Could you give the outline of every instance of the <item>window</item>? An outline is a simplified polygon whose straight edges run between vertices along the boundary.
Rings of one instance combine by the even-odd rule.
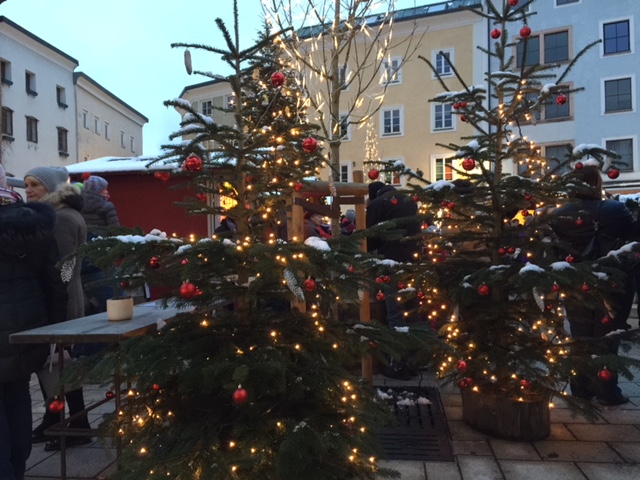
[[[68,156],[68,133],[67,129],[61,127],[57,127],[58,150],[60,155]]]
[[[351,125],[349,124],[348,113],[340,113],[340,127],[339,136],[342,141],[351,141]]]
[[[121,131],[120,136],[120,143],[122,148],[125,148],[125,132],[123,131]]]
[[[575,3],[579,3],[579,0],[556,0],[556,6],[561,6]]]
[[[94,117],[94,133],[95,133],[99,135],[99,117],[95,116]]]
[[[228,109],[233,109],[235,104],[234,97],[233,95],[226,95],[225,98],[225,107]]]
[[[434,104],[434,116],[433,114],[434,121],[433,126],[433,130],[449,130],[453,129],[453,124],[452,105],[449,103],[445,104]]]
[[[387,108],[381,110],[382,129],[381,136],[386,137],[403,135],[403,129],[402,112],[401,108],[396,107],[394,108]]]
[[[349,84],[351,72],[348,65],[344,64],[339,67],[339,81],[342,86],[343,91],[348,91],[349,89]]]
[[[435,170],[434,168],[435,176],[435,181],[442,180],[447,180],[449,181],[454,179],[454,172],[452,166],[452,159],[436,158],[435,161]]]
[[[105,122],[104,125],[104,136],[106,140],[110,140],[110,134],[109,123]]]
[[[603,42],[604,55],[609,55],[613,54],[630,52],[631,47],[630,36],[630,27],[629,20],[625,20],[616,22],[606,23],[603,26]]]
[[[555,119],[561,119],[570,117],[571,113],[571,108],[570,95],[565,95],[566,100],[564,104],[560,105],[556,100],[559,96],[552,96],[547,99],[543,107],[543,112],[544,119],[548,120]]]
[[[27,132],[26,130],[27,141],[37,143],[38,141],[38,130],[37,132],[38,121],[35,117],[26,116],[26,124]]]
[[[66,92],[65,88],[60,86],[56,86],[56,99],[59,107],[65,109],[69,107],[66,103]]]
[[[340,182],[351,182],[352,180],[352,172],[353,162],[340,162]]]
[[[628,139],[608,140],[606,141],[605,148],[616,153],[622,157],[617,162],[621,162],[618,166],[619,170],[624,171],[634,171],[633,148],[633,139],[627,138]]]
[[[520,39],[517,44],[516,51],[516,57],[517,67],[538,65],[542,62],[546,64],[568,62],[570,57],[569,40],[569,30],[546,33],[539,36],[529,37],[528,40]],[[526,45],[526,56],[525,53],[525,43]]]
[[[449,76],[453,75],[452,63],[453,65],[453,50],[448,50],[446,51],[435,52],[434,65],[436,70],[438,74],[442,77]]]
[[[573,146],[570,144],[563,144],[561,145],[548,145],[544,147],[544,157],[546,158],[548,169],[554,170],[554,175],[562,175],[569,172],[572,169],[568,162],[568,155]],[[554,169],[560,166],[557,170]]]
[[[540,63],[540,37],[537,36],[531,37],[526,41],[521,39],[518,43],[517,46],[516,60],[518,69],[523,66],[533,66]],[[526,53],[525,50],[525,44],[526,46]]]
[[[13,84],[12,80],[11,69],[11,62],[4,60],[0,60],[0,79],[1,83],[9,86]]]
[[[400,172],[389,172],[390,177],[390,183],[394,185],[401,186],[403,185],[403,178]],[[396,166],[400,164],[404,165],[405,161],[401,158],[393,158],[389,159],[384,159],[384,162]]]
[[[402,84],[402,57],[394,57],[384,61],[383,64],[384,70],[383,79],[383,83],[386,83],[387,85],[394,84]]]
[[[130,151],[133,153],[135,153],[134,144],[134,137],[130,137]]]
[[[3,138],[8,137],[13,137],[13,110],[6,107],[2,107],[2,120],[1,124],[2,128],[2,134]]]
[[[36,85],[36,77],[34,73],[27,71],[25,73],[25,85],[26,91],[29,95],[33,96],[37,96]]]
[[[88,118],[88,112],[89,111],[83,110],[82,115],[83,124],[84,128],[89,129]]]
[[[611,113],[632,110],[632,86],[630,78],[625,78],[621,79],[609,80],[604,82],[605,113]]]
[[[544,62],[548,64],[551,63],[557,63],[569,61],[569,46],[568,44],[569,40],[568,31],[563,31],[561,32],[553,33],[544,35]]]
[[[212,116],[213,110],[212,102],[213,101],[210,100],[206,101],[202,101],[201,104],[201,111],[202,115],[207,116]]]

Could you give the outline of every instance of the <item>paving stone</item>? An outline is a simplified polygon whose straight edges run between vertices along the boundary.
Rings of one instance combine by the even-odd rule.
[[[381,460],[378,464],[382,467],[397,470],[401,475],[402,480],[426,480],[425,470],[422,462],[389,460]]]
[[[635,463],[640,463],[640,445],[636,442],[630,442],[620,441],[618,442],[609,442],[609,444],[626,462]]]
[[[458,457],[458,461],[463,480],[505,480],[496,461],[493,457],[487,457],[462,455]]]
[[[576,440],[576,439],[572,432],[568,429],[566,425],[561,423],[552,423],[550,426],[550,433],[549,437],[544,440]]]
[[[580,468],[589,480],[636,480],[640,479],[640,465],[622,464],[607,464],[585,463],[578,463],[576,467]]]
[[[457,440],[451,442],[454,455],[493,455],[493,452],[488,442],[484,440],[480,441],[461,441]]]
[[[565,424],[574,423],[594,423],[586,418],[575,413],[571,410],[567,408],[552,408],[550,411],[550,421],[553,423],[567,423]],[[598,419],[595,423],[602,423],[606,423],[605,419]]]
[[[566,426],[575,436],[578,440],[591,441],[617,441],[621,440],[632,441],[640,441],[640,430],[631,425],[593,425],[574,424]]]
[[[491,439],[489,442],[494,452],[496,458],[500,460],[541,460],[540,456],[531,443],[525,442],[518,442],[496,439]]]
[[[444,409],[447,421],[460,420],[464,419],[463,418],[462,406],[445,406]]]
[[[602,414],[606,421],[611,424],[626,425],[640,425],[640,410],[633,405],[634,409],[624,409],[620,408],[616,409],[603,410]]]
[[[95,478],[110,465],[115,462],[115,451],[111,450],[105,450],[101,448],[75,448],[68,449],[66,458],[67,474],[68,478]],[[40,462],[29,468],[27,474],[30,476],[40,477],[49,476],[54,472],[60,472],[60,453],[56,452]]]
[[[501,460],[500,465],[504,474],[505,480],[585,480],[584,476],[573,462],[546,462]]]
[[[427,480],[461,480],[462,478],[457,464],[449,462],[425,462],[424,466],[425,466]]]
[[[620,456],[604,442],[564,441],[542,441],[533,443],[544,461],[590,461],[620,463],[624,462]]]
[[[448,422],[448,424],[452,440],[485,440],[487,436],[470,427],[467,423],[461,420],[453,420]]]

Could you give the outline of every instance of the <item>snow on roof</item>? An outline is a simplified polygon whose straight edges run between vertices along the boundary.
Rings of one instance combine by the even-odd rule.
[[[85,172],[94,173],[92,174],[115,172],[137,172],[161,170],[174,170],[180,168],[178,163],[174,161],[168,160],[159,161],[150,165],[150,163],[158,158],[154,156],[141,156],[137,157],[103,157],[66,166],[66,168],[70,174],[80,174]]]

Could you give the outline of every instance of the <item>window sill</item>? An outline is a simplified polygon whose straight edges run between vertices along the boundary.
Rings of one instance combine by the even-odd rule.
[[[61,157],[65,157],[65,158],[69,157],[69,153],[68,152],[60,151],[59,152],[59,156]]]
[[[7,134],[3,134],[2,136],[2,140],[5,141],[12,142],[16,139],[12,136]]]
[[[64,103],[60,102],[58,102],[58,106],[63,109],[67,109],[68,107],[68,105]]]
[[[39,94],[35,91],[27,89],[26,92],[29,95],[35,97]]]
[[[2,84],[9,86],[13,85],[13,81],[9,80],[10,79],[3,78],[1,81]]]
[[[404,135],[401,133],[395,133],[391,134],[385,134],[381,135],[381,138],[392,138],[401,137]]]

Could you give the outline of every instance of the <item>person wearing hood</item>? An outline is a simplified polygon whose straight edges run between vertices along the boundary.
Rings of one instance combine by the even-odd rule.
[[[83,203],[82,197],[78,188],[68,183],[69,177],[68,171],[63,167],[37,167],[28,171],[24,177],[26,198],[28,202],[43,202],[53,207],[56,214],[56,222],[53,233],[62,259],[77,252],[80,246],[85,243],[87,236],[87,229],[85,221],[81,214]],[[68,299],[65,320],[71,320],[84,316],[84,298],[81,279],[81,261],[76,261],[72,266],[71,277],[67,284]],[[40,425],[33,430],[33,443],[44,442],[49,438],[43,433],[46,429],[58,422],[58,415],[47,410]],[[74,415],[85,408],[82,389],[78,388],[64,393],[69,410],[69,414]],[[80,416],[69,424],[72,428],[89,429],[90,427],[86,414]],[[68,437],[67,446],[79,445],[91,441],[90,437]],[[54,451],[60,448],[60,438],[56,437],[45,444],[45,451]],[[49,400],[43,388],[44,401]]]
[[[84,180],[81,192],[84,203],[81,212],[89,229],[92,234],[92,227],[119,226],[119,221],[116,209],[113,203],[109,201],[110,197],[108,190],[108,181],[102,177],[93,175]]]
[[[31,374],[42,368],[47,356],[47,345],[21,344],[11,344],[8,339],[11,334],[64,320],[67,298],[66,289],[56,265],[60,257],[54,238],[53,231],[56,219],[55,212],[50,206],[39,203],[25,204],[17,193],[0,185],[0,478],[6,480],[18,480],[23,478],[32,447],[32,418],[30,388]]]

